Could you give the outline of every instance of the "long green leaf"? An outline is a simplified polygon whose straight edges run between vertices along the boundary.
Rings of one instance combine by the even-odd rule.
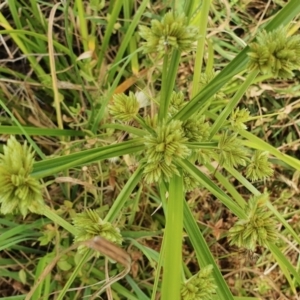
[[[115,64],[119,64],[117,63],[122,59],[123,55],[125,52],[134,33],[134,31],[139,24],[141,20],[141,17],[147,7],[149,0],[143,0],[139,6],[139,7],[135,13],[130,25],[126,31],[126,33],[120,46],[118,50],[118,52],[115,59]],[[117,66],[113,66],[110,70],[109,73],[109,77],[107,81],[112,82],[113,79],[117,70]],[[117,1],[117,3],[122,3],[122,1]]]
[[[184,202],[184,227],[193,246],[197,257],[198,262],[201,267],[204,267],[208,265],[213,265],[213,274],[218,288],[217,293],[219,297],[218,299],[223,300],[233,300],[232,295],[220,271],[219,270],[214,258],[212,255],[210,250],[205,240],[202,235],[196,222],[186,202]]]
[[[80,131],[74,130],[67,130],[44,128],[37,128],[35,127],[21,126],[28,135],[50,136],[84,136],[87,134],[85,133]],[[0,128],[0,133],[3,134],[24,134],[21,129],[17,126],[7,126],[1,125]]]
[[[183,177],[174,175],[171,179],[169,187],[169,195],[166,216],[166,223],[163,246],[163,249],[160,254],[163,258],[163,267],[162,290],[161,300],[180,300],[181,275],[182,271],[182,243],[183,221]]]
[[[299,286],[300,282],[300,276],[299,274],[286,257],[280,250],[276,245],[270,243],[268,244],[268,248],[269,248],[276,259],[282,271],[285,275],[289,282],[291,283],[293,282],[289,279],[289,274],[287,274],[286,270],[287,270],[294,276]],[[294,288],[292,283],[291,285],[291,287],[294,293],[296,293],[295,286]]]
[[[233,168],[232,168],[225,166],[226,170],[235,178],[246,188],[254,195],[258,196],[261,194],[244,176],[239,172]],[[277,211],[275,207],[269,202],[268,201],[267,206],[273,213],[276,216],[280,223],[284,225],[285,227],[294,238],[300,246],[300,238],[299,236],[294,230],[291,226],[284,218],[281,213]]]
[[[238,205],[222,190],[212,181],[197,168],[187,160],[183,160],[181,161],[177,161],[178,166],[179,165],[189,173],[196,179],[208,190],[214,195],[226,206],[236,215],[240,218],[246,218],[245,213],[242,208]]]
[[[111,145],[93,149],[86,150],[71,154],[37,162],[33,165],[33,171],[31,175],[37,178],[41,178],[47,176],[75,167],[105,159],[116,157],[132,153],[136,153],[144,149],[144,143],[140,140],[133,140],[125,142],[119,144]]]
[[[210,135],[209,139],[212,139],[215,135],[225,123],[227,118],[234,110],[234,109],[239,102],[242,97],[245,93],[246,91],[253,82],[257,75],[258,75],[258,71],[254,70],[247,76],[245,80],[241,85],[238,90],[223,110],[218,116],[214,123],[213,124],[210,130]]]
[[[290,166],[299,171],[300,171],[300,160],[299,160],[281,152],[272,146],[261,139],[257,137],[253,134],[245,130],[241,130],[239,134],[248,140],[243,142],[246,145],[255,149],[259,149],[265,151],[267,151],[276,157]]]
[[[228,82],[232,79],[231,78],[245,69],[248,63],[247,53],[250,47],[246,47],[206,86],[185,106],[172,118],[186,120],[195,113],[198,112],[200,108]],[[289,22],[300,13],[300,4],[299,0],[292,0],[285,5],[285,6],[267,25],[264,29],[268,31],[273,30],[280,26],[287,24]]]
[[[143,169],[141,165],[131,176],[123,188],[110,209],[105,218],[105,221],[114,222],[114,221],[124,207],[126,202],[130,200],[130,196],[133,190],[141,179]]]

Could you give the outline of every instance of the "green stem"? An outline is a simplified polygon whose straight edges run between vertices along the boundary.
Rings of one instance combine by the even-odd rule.
[[[73,283],[76,278],[84,265],[86,263],[92,252],[92,250],[88,250],[90,251],[86,251],[84,255],[81,258],[75,269],[72,273],[64,287],[60,292],[58,298],[57,296],[57,300],[60,300],[65,299],[65,296],[72,283]]]
[[[185,120],[192,116],[194,113],[198,112],[200,108],[204,106],[207,101],[216,93],[237,74],[246,69],[249,59],[246,53],[249,51],[249,47],[245,47],[220,73],[217,74],[215,78],[189,101],[172,119],[176,119]],[[299,0],[290,0],[276,15],[266,26],[265,29],[268,31],[275,29],[280,26],[284,26],[294,19],[300,11]]]
[[[280,160],[284,162],[293,168],[299,171],[300,171],[300,161],[297,159],[281,152],[275,148],[271,145],[267,143],[250,132],[249,132],[245,130],[241,130],[239,133],[241,136],[247,139],[247,141],[243,141],[243,144],[247,146],[255,149],[259,149],[264,151],[268,151],[269,153],[273,155]]]
[[[161,269],[163,264],[164,258],[165,249],[166,239],[163,239],[161,248],[160,250],[158,262],[156,268],[156,274],[153,287],[152,292],[151,300],[155,300],[157,299],[156,295],[158,287],[158,285],[161,279],[160,277]],[[165,213],[167,210],[166,208],[167,206],[166,196],[168,192],[165,181],[164,183],[162,180],[159,184],[159,193],[162,207]]]
[[[22,36],[18,30],[14,30],[10,25],[9,23],[2,14],[0,11],[0,19],[1,27],[3,27],[7,30],[9,30],[9,35],[10,35],[12,39],[20,49],[21,51],[29,62],[30,62],[31,66],[35,72],[39,77],[39,78],[44,80],[49,79],[49,77],[45,72],[35,57],[35,56],[31,55],[31,51],[27,48],[25,44],[23,43]]]
[[[162,85],[160,99],[159,115],[158,117],[160,122],[167,117],[168,110],[171,96],[174,88],[175,82],[177,76],[179,63],[181,56],[180,51],[173,49],[171,58],[169,61],[169,55],[166,55],[164,59],[163,65],[162,78]]]
[[[102,65],[103,60],[107,49],[109,45],[109,42],[113,32],[115,24],[117,23],[117,19],[118,17],[123,4],[123,1],[114,1],[114,5],[112,5],[112,10],[106,25],[104,37],[102,41],[98,58],[98,62],[97,65],[99,69]],[[109,78],[107,82],[112,82],[113,78]]]
[[[215,134],[216,134],[224,124],[225,123],[227,118],[234,109],[239,102],[242,97],[245,93],[246,91],[253,82],[259,72],[258,70],[253,70],[246,78],[242,85],[241,86],[225,108],[222,112],[218,117],[212,126],[209,139],[212,139]]]
[[[154,129],[148,125],[147,124],[143,118],[139,115],[136,115],[134,119],[138,122],[139,122],[140,125],[150,133],[153,135],[157,134],[156,133]],[[143,136],[145,136],[145,134],[147,134],[144,130],[143,132]],[[142,130],[139,129],[141,133]]]
[[[225,166],[224,168],[235,178],[246,188],[254,195],[258,196],[261,194],[244,176],[238,171],[233,168],[230,168]],[[282,215],[276,209],[272,204],[273,203],[267,202],[267,206],[273,213],[277,218],[281,224],[283,224],[288,232],[294,237],[295,241],[300,245],[300,239],[296,233],[293,229],[288,223]],[[237,201],[241,207],[244,207],[244,204],[239,201],[238,202],[238,198],[236,198]],[[230,192],[228,189],[227,190]]]
[[[202,267],[206,266],[210,264],[213,265],[213,273],[215,280],[217,287],[218,285],[217,293],[217,297],[212,299],[227,300],[232,300],[234,299],[222,275],[208,246],[190,209],[187,203],[188,202],[184,202],[184,227],[192,244],[195,251],[196,256],[200,266]]]
[[[244,209],[246,202],[241,195],[236,189],[236,186],[232,185],[228,179],[228,178],[224,176],[214,167],[210,164],[208,163],[204,166],[212,173],[210,174],[214,174],[216,178],[219,182],[226,190],[238,204],[240,207]]]
[[[196,54],[195,67],[193,79],[192,90],[192,97],[194,97],[199,91],[199,86],[200,78],[202,70],[203,59],[205,44],[206,31],[207,27],[208,17],[211,0],[207,0],[202,2],[201,13],[200,12],[199,33],[200,37],[198,41]]]
[[[131,194],[133,190],[138,184],[140,182],[143,170],[143,166],[141,164],[136,170],[130,177],[123,188],[118,196],[115,200],[112,206],[106,216],[104,220],[113,223],[118,216],[120,215],[121,211],[129,200]]]
[[[43,153],[34,141],[29,135],[27,132],[26,127],[23,127],[20,123],[11,112],[7,106],[5,104],[5,100],[0,99],[0,107],[2,107],[9,116],[11,119],[17,126],[20,130],[20,131],[26,138],[35,151],[40,157],[40,158],[45,159],[46,156]],[[2,125],[1,128],[3,127]],[[13,134],[12,132],[11,134]]]
[[[56,64],[54,56],[53,35],[53,22],[56,10],[60,5],[60,3],[56,3],[51,10],[49,19],[48,34],[48,48],[49,60],[50,72],[52,80],[52,87],[54,98],[54,107],[56,112],[56,116],[57,124],[59,129],[63,130],[63,124],[61,108],[61,95],[58,90],[57,78],[56,73]],[[63,136],[62,138],[62,142],[64,140]]]
[[[79,20],[79,24],[80,24],[79,28],[81,35],[81,40],[83,45],[84,51],[88,51],[88,32],[85,15],[84,10],[84,5],[82,1],[83,0],[76,0],[76,5],[78,13]]]
[[[69,232],[74,236],[78,234],[78,233],[75,227],[73,226],[64,219],[62,218],[53,211],[49,206],[45,206],[44,209],[43,213],[44,215],[55,223],[59,225]]]
[[[162,288],[162,300],[172,299],[173,300],[180,300],[181,275],[182,269],[182,241],[183,219],[183,180],[181,176],[173,176],[170,183],[169,190],[169,195],[166,219],[166,226],[164,240],[165,240],[163,269]]]
[[[112,82],[116,75],[116,72],[119,72],[119,64],[127,57],[131,56],[130,61],[131,63],[135,56],[136,57],[141,48],[137,49],[136,52],[132,52],[128,53],[128,55],[124,57],[124,54],[130,43],[135,34],[136,29],[139,24],[143,18],[143,15],[149,3],[149,0],[140,1],[138,8],[130,19],[130,24],[128,28],[124,28],[126,33],[123,37],[121,43],[118,48],[118,52],[115,58],[114,57],[114,62],[112,66],[109,71],[107,82]],[[124,3],[131,2],[133,6],[134,1],[110,1],[113,5],[113,9],[112,16],[115,9],[119,4],[127,5]],[[109,24],[111,21],[111,17],[110,15]],[[115,25],[116,21],[112,24]],[[102,52],[101,55],[105,55]],[[100,66],[99,62],[97,66]],[[108,42],[109,44],[109,39]]]
[[[168,97],[168,72],[168,66],[169,58],[168,49],[165,53],[163,62],[162,77],[161,94],[160,99],[160,103],[158,117],[159,122],[162,123],[163,119],[165,119],[167,115],[168,105],[169,104]]]

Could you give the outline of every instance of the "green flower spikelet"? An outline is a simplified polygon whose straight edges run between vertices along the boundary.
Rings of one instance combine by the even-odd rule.
[[[122,241],[123,240],[119,229],[115,227],[110,223],[101,219],[99,215],[95,210],[88,209],[83,212],[76,215],[73,219],[73,223],[77,230],[78,230],[78,234],[74,237],[74,242],[81,242],[89,240],[97,236],[103,237],[109,241],[116,244],[121,245]],[[77,250],[81,253],[83,253],[89,249],[86,245],[80,245]],[[95,255],[98,256],[101,254],[95,251]]]
[[[199,82],[199,86],[200,90],[204,89],[216,76],[218,73],[213,70],[214,71],[212,71],[208,73],[201,73],[200,75]],[[222,100],[226,99],[226,95],[223,91],[223,89],[221,89],[216,93],[214,94],[213,98],[217,100]]]
[[[182,128],[184,132],[185,136],[188,140],[190,142],[197,142],[206,140],[209,136],[209,123],[205,121],[205,116],[198,114],[194,114],[193,116],[182,123]],[[173,116],[186,105],[187,102],[184,101],[184,95],[181,91],[177,93],[173,91],[170,99],[169,116]]]
[[[172,116],[174,115],[181,109],[185,106],[187,102],[185,102],[184,98],[184,94],[181,92],[177,93],[173,91],[171,95],[170,101],[169,112],[170,116]]]
[[[181,300],[211,300],[215,294],[216,292],[217,287],[214,281],[214,279],[212,275],[212,269],[213,269],[212,265],[208,265],[200,270],[197,274],[192,277],[182,285],[181,290]]]
[[[219,161],[221,165],[226,164],[231,167],[236,167],[239,165],[245,166],[246,164],[247,158],[247,154],[246,150],[242,146],[241,141],[237,138],[237,134],[229,134],[226,130],[222,135],[219,141],[219,146],[218,144],[219,152]]]
[[[273,175],[273,169],[271,168],[271,164],[268,160],[268,154],[270,154],[266,151],[256,150],[258,151],[255,151],[253,156],[251,159],[250,164],[247,165],[246,172],[246,177],[253,181],[259,180],[263,180]]]
[[[248,218],[238,220],[234,225],[229,231],[229,239],[231,245],[235,245],[239,247],[243,247],[249,250],[254,251],[257,245],[263,246],[267,246],[267,243],[276,241],[277,237],[276,223],[272,214],[272,212],[268,211],[265,204],[268,200],[268,194],[265,193],[259,196],[255,196],[250,199],[249,202],[245,208],[245,212]]]
[[[233,111],[230,117],[230,122],[233,129],[234,130],[246,130],[247,128],[247,127],[244,123],[250,120],[250,114],[249,110],[245,108],[240,110],[239,106],[238,108]]]
[[[189,142],[201,142],[206,141],[209,136],[209,123],[205,121],[205,117],[201,115],[197,114],[196,113],[193,117],[183,122],[183,126],[182,126],[185,133],[185,135],[188,139]]]
[[[43,214],[44,202],[42,197],[41,186],[38,180],[30,176],[30,175],[34,161],[34,153],[31,148],[27,145],[26,141],[22,146],[12,135],[4,148],[4,154],[0,154],[0,184],[1,188],[0,193],[1,213],[6,214],[11,213],[16,214],[21,213],[25,217],[29,212]]]
[[[144,53],[148,53],[155,52],[162,53],[170,47],[178,49],[182,51],[187,51],[191,49],[191,45],[199,38],[198,29],[197,27],[187,25],[187,18],[183,15],[178,16],[171,11],[166,13],[161,22],[155,19],[151,21],[151,28],[144,26],[139,26],[140,34],[141,37],[146,40],[143,44]]]
[[[271,74],[276,77],[281,78],[289,78],[293,77],[293,70],[300,68],[300,35],[289,36],[286,28],[281,27],[271,32],[262,31],[258,34],[257,41],[250,44],[250,51],[247,53],[250,59],[249,66],[249,70],[260,70],[264,74]]]
[[[133,120],[138,113],[139,109],[139,103],[135,96],[131,91],[128,96],[122,93],[114,95],[113,98],[113,103],[108,106],[110,114],[120,121],[129,121]]]
[[[184,188],[186,192],[192,191],[193,190],[198,187],[200,187],[200,183],[190,174],[187,171],[183,170],[182,173],[183,180],[184,184]]]
[[[146,182],[150,183],[157,182],[161,178],[166,181],[169,181],[173,174],[179,174],[176,166],[173,161],[177,158],[185,158],[189,156],[191,152],[185,144],[187,142],[187,138],[184,136],[184,132],[182,128],[182,122],[178,120],[173,120],[167,124],[164,123],[156,128],[156,134],[153,135],[151,134],[145,137],[145,144],[147,148],[146,153],[146,157],[147,161],[144,170],[145,178]]]

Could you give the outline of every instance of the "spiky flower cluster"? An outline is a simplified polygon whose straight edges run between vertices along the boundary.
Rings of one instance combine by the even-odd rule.
[[[250,120],[250,113],[248,109],[245,108],[240,110],[239,106],[236,110],[234,110],[230,117],[230,122],[233,129],[234,130],[243,130],[247,129],[247,127],[244,123]]]
[[[138,114],[139,108],[139,103],[135,95],[131,92],[130,91],[129,96],[127,96],[123,93],[117,94],[113,96],[113,103],[108,106],[110,114],[116,118],[117,120],[124,121],[129,121],[133,120],[136,115]]]
[[[194,114],[191,118],[187,120],[182,123],[182,128],[186,137],[187,137],[189,142],[199,142],[204,141],[208,138],[209,134],[209,123],[205,121],[205,116],[197,114]],[[187,102],[184,101],[184,94],[181,92],[177,93],[173,91],[170,100],[169,112],[170,116],[173,116],[185,106]]]
[[[276,223],[272,214],[272,212],[268,211],[266,207],[266,203],[268,200],[268,194],[264,193],[263,195],[257,196],[252,197],[245,208],[245,212],[248,218],[238,220],[234,225],[229,231],[229,239],[231,245],[236,245],[239,247],[243,247],[252,251],[254,251],[257,245],[263,246],[267,246],[267,243],[276,241],[277,238]]]
[[[182,285],[181,290],[181,300],[208,300],[212,299],[216,292],[217,287],[214,282],[214,279],[212,275],[212,265],[209,265],[201,269],[199,273],[192,277],[186,282]]]
[[[192,191],[196,188],[200,186],[199,182],[189,173],[187,171],[183,170],[182,174],[184,186],[184,190],[187,192]]]
[[[122,237],[119,229],[113,226],[112,224],[101,219],[97,211],[88,209],[83,212],[76,215],[73,219],[73,225],[77,228],[78,232],[74,239],[74,242],[84,242],[98,236],[102,237],[109,241],[113,243],[120,244],[122,243]],[[86,245],[80,245],[78,249],[81,254],[89,249]],[[95,252],[95,255],[101,255],[97,252]]]
[[[271,74],[276,77],[281,78],[289,78],[293,77],[293,70],[300,68],[300,35],[289,36],[286,28],[281,27],[271,32],[262,31],[258,35],[257,40],[249,45],[250,49],[248,53],[250,60],[249,66],[250,70],[260,70],[264,74]]]
[[[239,165],[246,166],[247,156],[246,150],[242,147],[241,141],[237,138],[237,134],[229,134],[227,130],[226,132],[224,132],[220,138],[218,147],[219,149],[219,162],[221,165],[226,164],[230,167],[236,167]]]
[[[194,151],[195,160],[199,162],[201,164],[205,164],[211,162],[211,161],[216,159],[216,156],[214,150],[210,149],[200,149],[196,151]]]
[[[258,150],[254,152],[253,156],[249,159],[249,155],[246,150],[242,145],[242,141],[237,138],[237,133],[231,134],[227,131],[222,134],[218,144],[217,159],[221,165],[228,165],[229,167],[246,166],[246,177],[253,181],[261,180],[265,180],[273,174],[273,170],[271,164],[268,160],[268,152]],[[242,117],[238,120],[238,114],[236,114],[237,117],[235,125],[242,129],[243,125],[242,121]],[[247,111],[241,113],[242,116],[245,114],[245,120],[248,114]],[[202,154],[203,150],[198,153]],[[212,154],[210,151],[208,154]]]
[[[164,123],[156,128],[155,134],[150,134],[145,137],[146,152],[146,156],[147,162],[144,169],[145,178],[146,182],[150,183],[157,182],[161,178],[167,182],[174,174],[179,174],[176,166],[174,163],[174,158],[185,158],[189,156],[191,152],[185,144],[187,140],[182,129],[182,122],[178,120],[174,120],[167,124]]]
[[[184,94],[181,92],[177,93],[174,91],[173,91],[170,98],[169,108],[169,112],[170,116],[172,116],[174,115],[186,105],[186,103],[184,100]]]
[[[155,20],[151,20],[151,28],[146,27],[141,25],[139,28],[141,37],[147,41],[143,43],[144,53],[148,53],[155,52],[161,53],[170,48],[174,48],[178,49],[182,51],[187,51],[191,49],[191,45],[198,39],[198,28],[191,26],[187,26],[187,18],[183,15],[177,16],[171,11],[166,13],[161,21]]]
[[[1,213],[6,214],[11,213],[16,214],[21,213],[24,217],[27,215],[28,211],[41,214],[43,213],[44,202],[42,197],[41,186],[38,180],[30,176],[30,175],[34,161],[34,154],[31,148],[27,145],[26,141],[22,146],[13,136],[11,136],[4,147],[4,154],[0,154],[0,193]]]
[[[205,121],[205,116],[200,116],[202,115],[195,114],[189,119],[185,121],[184,121],[182,126],[185,133],[185,135],[188,139],[189,142],[199,142],[206,141],[209,136],[209,123]]]
[[[269,161],[268,160],[268,154],[270,154],[266,151],[257,150],[259,151],[255,151],[253,157],[252,157],[250,162],[247,166],[246,171],[246,177],[253,181],[265,179],[273,175],[273,170]]]
[[[202,73],[200,74],[199,83],[199,89],[202,90],[206,86],[214,79],[218,72],[212,71],[208,73]],[[223,100],[226,98],[226,94],[223,91],[223,89],[221,89],[216,93],[215,93],[213,97],[214,99]]]

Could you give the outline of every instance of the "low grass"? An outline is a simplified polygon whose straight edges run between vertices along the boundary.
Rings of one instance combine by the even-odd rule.
[[[88,1],[15,1],[0,3],[0,127],[1,139],[0,152],[4,154],[9,136],[15,136],[22,145],[26,140],[36,154],[30,177],[41,182],[44,205],[42,210],[21,215],[17,209],[10,214],[4,199],[5,189],[0,190],[1,215],[0,222],[0,299],[92,299],[99,296],[105,299],[179,299],[234,299],[238,300],[271,299],[298,299],[300,281],[299,268],[299,180],[300,168],[299,139],[299,68],[294,71],[294,77],[284,79],[249,67],[249,46],[264,28],[268,33],[285,25],[289,36],[299,33],[299,0],[247,1]],[[153,20],[161,21],[171,11],[186,15],[189,26],[199,29],[197,39],[186,48],[172,49],[173,41],[166,38],[162,52],[146,53],[143,26],[150,27]],[[238,222],[246,222],[252,213],[257,222],[274,225],[262,241],[243,239],[235,243],[231,232]],[[256,153],[263,153],[268,159],[261,171],[263,176],[253,181],[246,171]],[[246,127],[234,128],[231,116],[247,107],[250,116],[245,119]],[[139,99],[139,110],[128,119],[118,112],[129,108],[131,99]],[[161,148],[163,143],[158,141],[165,131],[173,138],[176,151]],[[93,239],[85,232],[85,239],[80,235],[90,219],[89,232],[104,227],[100,238]],[[177,136],[188,123],[193,124],[195,140]],[[162,159],[171,163],[159,174]],[[264,175],[270,163],[273,169],[269,176]],[[123,243],[115,241],[119,229]],[[0,176],[4,167],[3,156],[0,162]],[[196,286],[193,280],[195,273],[199,277]],[[155,155],[162,155],[159,163],[154,159]],[[119,95],[123,105],[116,106]],[[270,239],[275,231],[277,239]],[[157,143],[153,153],[151,146]]]

